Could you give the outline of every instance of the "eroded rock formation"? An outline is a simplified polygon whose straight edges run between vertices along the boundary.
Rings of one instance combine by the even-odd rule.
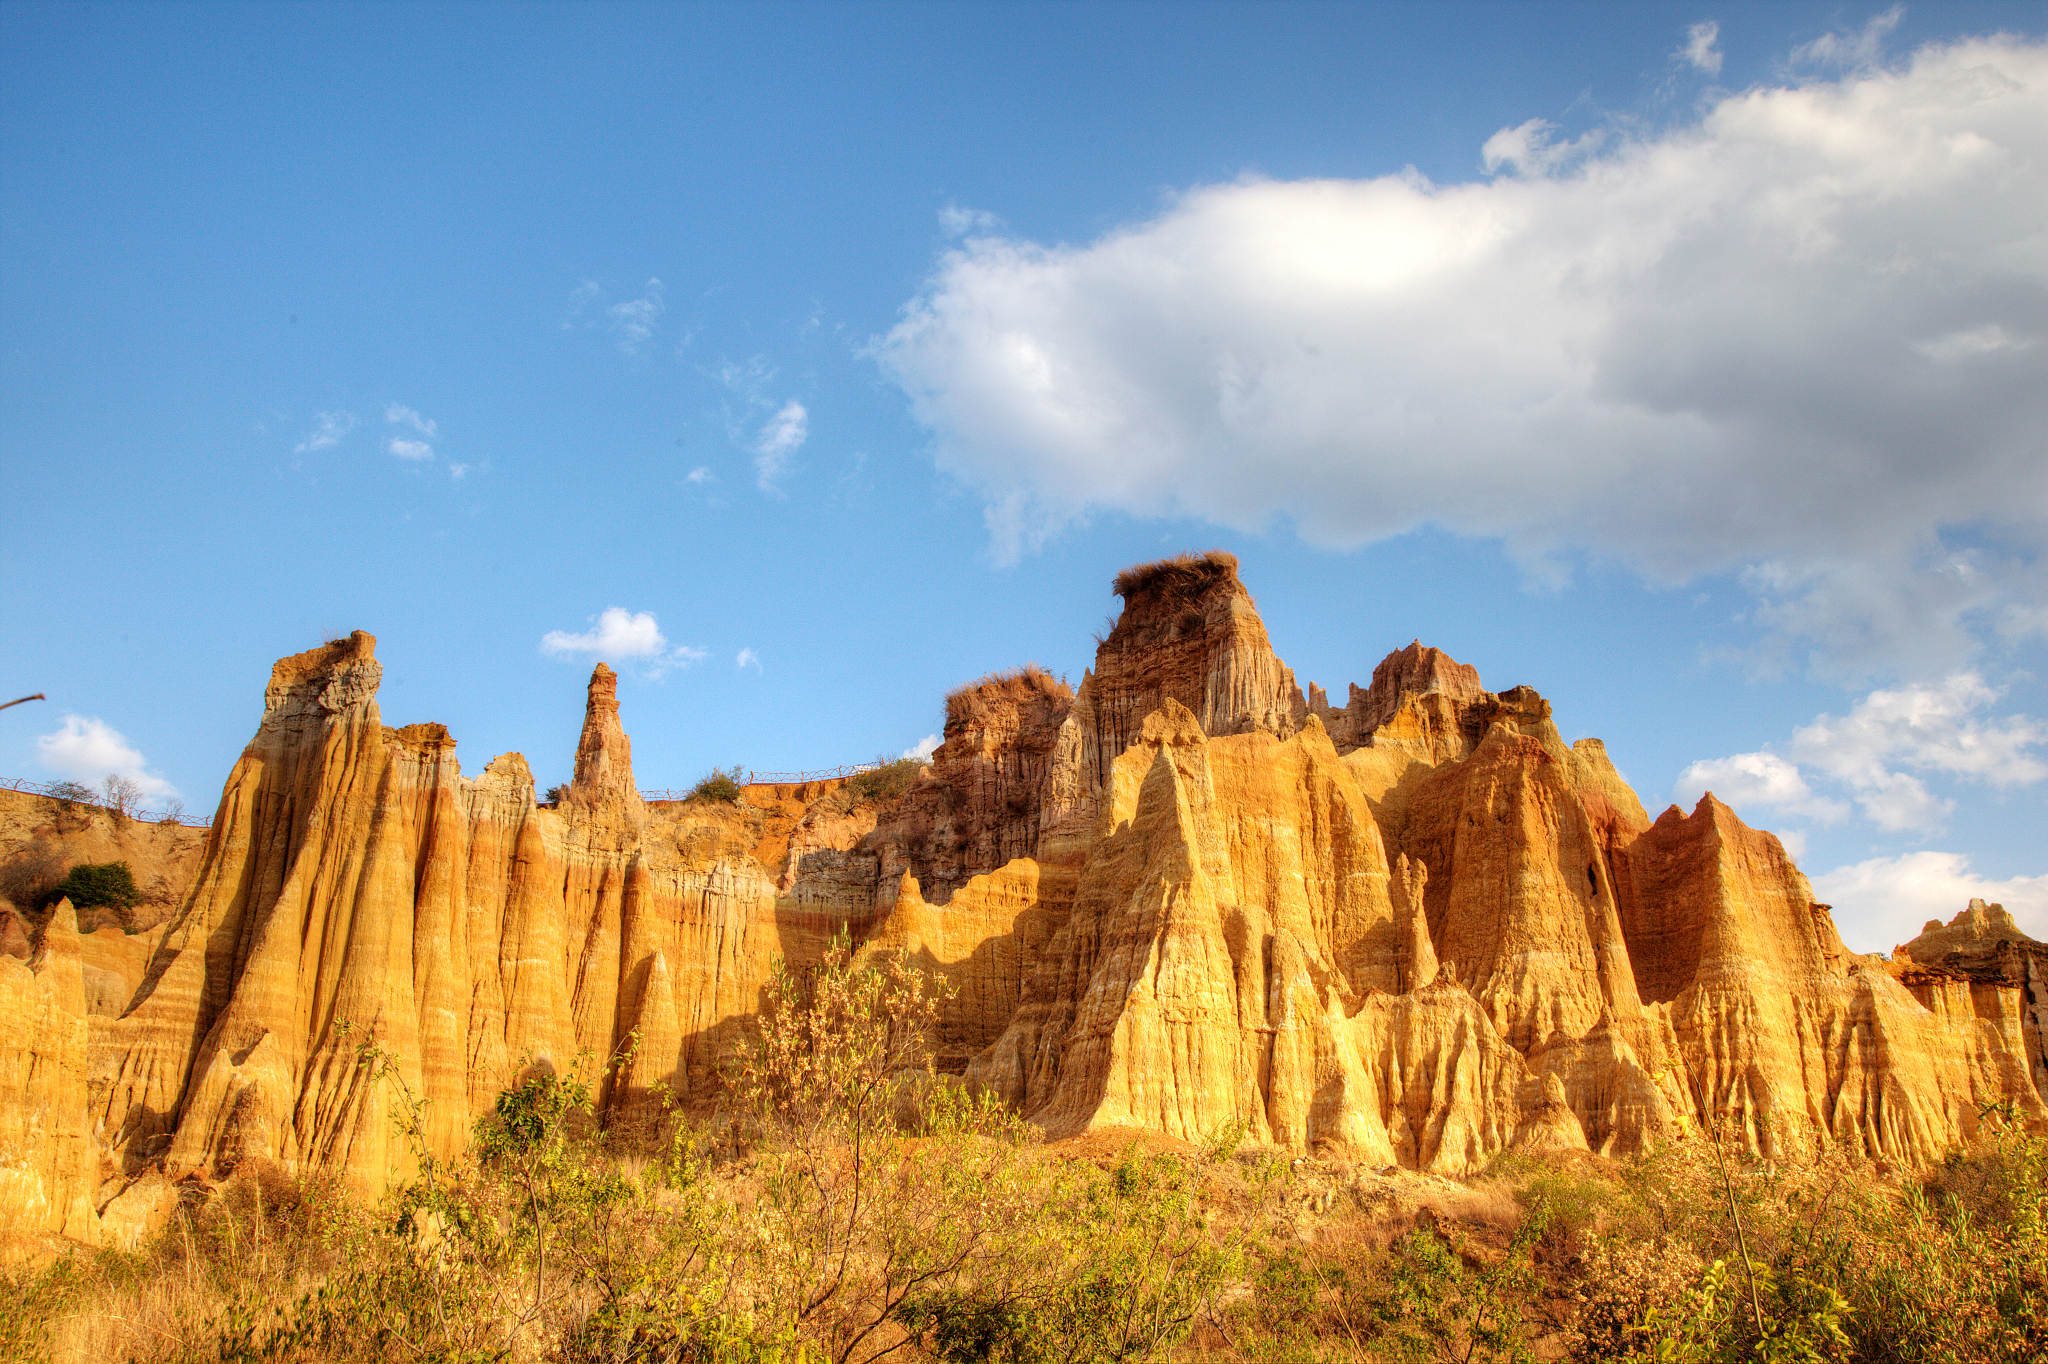
[[[2002,905],[1974,898],[1947,926],[1934,919],[1926,923],[1920,936],[1893,950],[1893,974],[1931,1010],[1946,1010],[1960,1000],[1962,987],[1968,985],[1973,1006],[1981,991],[1989,1008],[1998,1008],[2017,991],[2022,1043],[2036,1091],[2048,1098],[2048,947],[2020,930]]]
[[[714,1093],[779,961],[800,970],[844,932],[867,954],[898,954],[946,979],[941,1060],[1001,1094],[1053,1136],[1128,1125],[1195,1140],[1242,1122],[1258,1140],[1390,1165],[1470,1172],[1505,1150],[1588,1149],[1622,1156],[1706,1125],[1766,1152],[1833,1146],[1897,1162],[1925,1161],[1972,1134],[1985,1104],[2046,1121],[2042,952],[1986,906],[1884,959],[1849,954],[1782,846],[1711,798],[1651,821],[1595,739],[1564,744],[1543,698],[1526,687],[1487,693],[1475,671],[1417,643],[1390,655],[1339,711],[1280,664],[1229,556],[1211,554],[1132,569],[1116,580],[1125,607],[1077,691],[1033,668],[984,680],[948,697],[944,745],[913,788],[881,803],[845,781],[746,788],[739,803],[642,801],[610,669],[593,674],[573,780],[553,806],[537,805],[525,759],[508,753],[466,778],[440,725],[383,726],[373,639],[360,633],[277,663],[257,733],[233,771],[188,889],[155,935],[83,934],[60,912],[29,963],[0,958],[0,1045],[18,1060],[0,1080],[0,1204],[33,1232],[129,1240],[170,1182],[256,1159],[337,1172],[366,1194],[410,1173],[411,1139],[453,1155],[497,1093],[531,1067],[584,1068],[610,1121]],[[399,1124],[405,1095],[428,1101],[414,1139]]]

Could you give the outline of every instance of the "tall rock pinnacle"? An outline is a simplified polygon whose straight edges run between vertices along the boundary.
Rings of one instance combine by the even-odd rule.
[[[1276,656],[1252,598],[1239,579],[1235,555],[1212,550],[1135,566],[1118,574],[1112,586],[1125,604],[1109,635],[1099,642],[1094,668],[1084,677],[1056,744],[1043,807],[1040,855],[1059,860],[1074,856],[1092,828],[1094,813],[1116,758],[1138,741],[1146,718],[1170,700],[1187,709],[1208,737],[1262,732],[1283,739],[1295,733],[1308,715],[1307,703],[1290,670]]]
[[[576,754],[571,794],[583,804],[595,806],[615,802],[636,807],[640,801],[632,770],[630,741],[620,722],[617,695],[617,674],[601,661],[593,671],[588,687],[585,719]]]

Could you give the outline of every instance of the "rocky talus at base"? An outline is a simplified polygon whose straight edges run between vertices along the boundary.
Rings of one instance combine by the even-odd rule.
[[[364,1197],[410,1176],[415,1155],[393,1121],[402,1095],[427,1101],[422,1139],[436,1157],[456,1155],[497,1094],[535,1066],[595,1073],[607,1122],[714,1094],[780,961],[800,971],[846,933],[864,955],[896,954],[946,979],[941,1063],[1007,1099],[1051,1137],[1135,1127],[1196,1141],[1239,1126],[1260,1142],[1439,1173],[1472,1173],[1504,1151],[1586,1150],[1621,1157],[1710,1127],[1766,1154],[1836,1149],[1912,1165],[1970,1139],[1990,1107],[2048,1123],[2048,951],[1982,905],[1884,958],[1850,954],[1782,845],[1711,797],[1651,820],[1595,739],[1564,744],[1543,698],[1525,686],[1491,694],[1473,670],[1417,643],[1389,656],[1339,710],[1280,663],[1230,556],[1209,554],[1130,569],[1116,580],[1125,608],[1077,689],[1028,667],[948,697],[944,743],[913,788],[878,802],[845,781],[744,788],[740,803],[642,801],[609,667],[593,674],[573,780],[554,805],[537,804],[525,759],[508,753],[465,777],[442,726],[382,724],[374,639],[361,632],[277,663],[256,735],[236,765],[176,909],[146,936],[83,934],[64,905],[23,958],[0,958],[0,1205],[22,1238],[129,1239],[178,1180],[219,1178],[249,1159],[337,1175]]]

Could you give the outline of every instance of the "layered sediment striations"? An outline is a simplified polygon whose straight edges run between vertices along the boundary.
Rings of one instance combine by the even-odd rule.
[[[525,759],[509,753],[466,778],[442,726],[382,724],[373,638],[360,633],[277,663],[256,735],[231,774],[189,888],[149,939],[83,935],[62,909],[27,962],[0,957],[0,1045],[18,1058],[0,1081],[0,1202],[28,1231],[94,1240],[122,1191],[260,1160],[338,1174],[366,1195],[411,1172],[399,1096],[421,1099],[427,1149],[454,1155],[496,1095],[533,1067],[586,1068],[609,1121],[714,1092],[780,961],[801,969],[844,932],[867,954],[897,953],[950,983],[938,1038],[944,1064],[1000,1094],[1053,1136],[1129,1126],[1196,1140],[1240,1122],[1258,1141],[1443,1172],[1472,1172],[1505,1150],[1582,1149],[1622,1156],[1708,1126],[1767,1153],[1841,1147],[1859,1156],[1917,1163],[1971,1136],[1988,1105],[2047,1121],[2043,950],[1984,908],[1885,959],[1850,954],[1781,845],[1711,798],[1651,820],[1594,739],[1564,744],[1543,698],[1524,686],[1492,694],[1473,670],[1417,643],[1390,655],[1339,710],[1280,663],[1230,557],[1210,554],[1131,569],[1116,580],[1125,607],[1077,689],[1029,667],[949,696],[943,745],[910,791],[877,803],[842,782],[744,789],[739,805],[641,800],[610,669],[592,676],[573,780],[553,806],[537,804]]]

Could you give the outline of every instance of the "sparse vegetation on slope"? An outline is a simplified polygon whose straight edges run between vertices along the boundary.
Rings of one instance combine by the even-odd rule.
[[[1222,1132],[1199,1152],[1088,1141],[1047,1150],[1009,1110],[933,1071],[934,985],[899,965],[861,966],[842,940],[813,973],[778,977],[757,1038],[717,1112],[605,1132],[593,1121],[593,1080],[536,1066],[479,1122],[469,1155],[453,1165],[419,1157],[415,1177],[373,1210],[252,1161],[210,1195],[191,1189],[176,1221],[142,1252],[98,1251],[0,1277],[0,1358],[75,1361],[555,1361],[561,1364],[704,1361],[858,1364],[893,1359],[1083,1364],[1179,1358],[1276,1364],[1412,1360],[1839,1361],[2015,1364],[2048,1351],[2048,1143],[1989,1113],[1984,1146],[1901,1183],[1848,1163],[1719,1165],[1696,1139],[1638,1163],[1505,1161],[1480,1182],[1380,1173],[1241,1147],[1241,1131]],[[383,1052],[365,1046],[360,1064],[397,1093],[401,1127],[417,1143],[422,1112]]]
[[[715,768],[692,787],[687,799],[721,802],[731,804],[739,802],[741,792],[741,779],[745,774],[741,766],[735,765],[729,768]]]
[[[121,912],[132,911],[137,899],[137,890],[130,869],[126,863],[118,862],[72,866],[64,876],[42,894],[40,908],[44,908],[68,897],[76,910],[103,905]]]
[[[875,767],[857,774],[848,780],[847,789],[855,800],[880,805],[893,800],[910,790],[926,770],[928,763],[914,756],[892,760],[880,759]]]

